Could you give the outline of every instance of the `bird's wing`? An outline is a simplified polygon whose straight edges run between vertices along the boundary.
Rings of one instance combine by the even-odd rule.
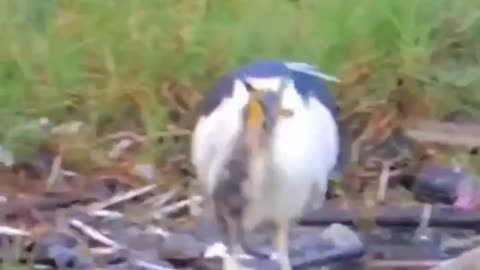
[[[329,81],[340,82],[340,80],[334,76],[330,75],[320,72],[316,66],[311,65],[307,63],[299,62],[284,62],[285,66],[290,70],[304,73],[320,78],[324,80]]]
[[[325,80],[339,82],[338,78],[320,72],[317,67],[306,63],[298,62],[286,62],[285,64],[291,72],[295,87],[300,95],[305,96],[307,100],[311,98],[310,102],[316,103],[310,106],[308,111],[314,119],[312,122],[319,126],[326,119],[315,119],[319,115],[323,115],[321,111],[324,107],[327,108],[336,122],[337,113],[335,97],[328,89],[326,84],[324,82]],[[339,127],[337,121],[335,128],[338,129],[335,142],[332,142],[339,148],[334,152],[337,152],[337,161],[335,166],[330,173],[330,178],[335,178],[341,175],[348,158],[349,145],[350,141],[346,133],[343,128]],[[320,129],[319,131],[318,140],[322,138],[324,130]],[[324,117],[329,117],[325,115]]]
[[[228,155],[233,147],[234,141],[241,128],[241,112],[243,105],[246,101],[246,94],[239,91],[232,91],[232,95],[223,97],[221,100],[209,114],[202,115],[196,125],[192,136],[191,153],[192,163],[195,167],[200,181],[207,187],[210,192],[216,184],[215,182],[217,179],[216,174],[219,173],[223,161]]]

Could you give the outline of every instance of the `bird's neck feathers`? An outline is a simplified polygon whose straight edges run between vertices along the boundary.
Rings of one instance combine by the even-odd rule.
[[[263,123],[265,120],[265,116],[262,110],[262,105],[256,100],[251,100],[246,106],[246,115],[245,119],[246,123],[246,128],[249,130],[261,130],[263,125]]]

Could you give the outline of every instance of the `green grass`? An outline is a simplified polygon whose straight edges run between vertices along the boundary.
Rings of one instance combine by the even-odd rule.
[[[480,1],[414,0],[322,0],[302,0],[298,1],[274,0],[249,1],[245,0],[69,0],[0,0],[0,24],[2,35],[0,46],[0,136],[5,137],[13,127],[35,117],[47,117],[56,123],[74,119],[85,121],[98,134],[137,127],[152,135],[165,128],[168,105],[160,90],[168,80],[191,85],[200,92],[208,89],[214,79],[227,70],[257,58],[279,58],[310,62],[319,65],[323,71],[342,77],[343,71],[354,63],[368,62],[372,78],[368,83],[370,95],[381,97],[393,89],[396,78],[400,76],[416,80],[419,90],[448,99],[451,106],[475,112],[475,107],[480,108],[480,91],[476,90],[480,80],[480,20]]]

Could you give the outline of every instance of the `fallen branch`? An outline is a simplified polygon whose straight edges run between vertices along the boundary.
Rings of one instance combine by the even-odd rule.
[[[122,245],[120,245],[113,240],[107,237],[98,231],[91,227],[76,219],[71,219],[69,223],[70,223],[71,226],[80,231],[87,236],[98,242],[103,244],[114,249],[120,249]]]
[[[134,141],[129,139],[123,139],[118,143],[114,145],[108,155],[109,158],[114,160],[119,158],[126,150],[134,144]]]
[[[160,207],[164,206],[167,202],[173,198],[179,193],[181,189],[179,187],[175,187],[166,192],[167,193],[160,194],[147,200],[146,200],[144,204],[149,205],[151,205],[155,207]]]
[[[51,190],[51,189],[55,184],[60,177],[61,176],[63,175],[61,165],[62,167],[62,157],[61,155],[57,155],[54,159],[51,167],[51,171],[49,176],[47,179],[46,184],[47,190]]]
[[[103,142],[113,140],[120,140],[127,139],[135,141],[137,143],[141,144],[146,141],[146,136],[140,135],[134,132],[130,131],[121,131],[114,134],[108,135],[100,140],[100,142]]]
[[[383,204],[385,202],[386,192],[387,194],[388,181],[390,177],[390,166],[391,166],[390,162],[386,161],[382,163],[382,169],[379,180],[379,186],[378,186],[376,198],[377,202],[379,202]]]
[[[162,131],[154,134],[153,137],[157,138],[162,137],[173,137],[186,136],[190,136],[192,133],[192,131],[188,129],[171,129],[173,130]]]
[[[90,247],[89,250],[90,253],[94,255],[110,255],[116,253],[118,250],[114,248],[110,247]]]
[[[153,185],[149,185],[136,189],[123,193],[118,194],[105,201],[101,202],[93,203],[92,205],[88,206],[89,212],[95,212],[114,205],[124,202],[145,194],[150,192],[157,188],[157,185],[151,184]]]
[[[103,210],[96,210],[98,211],[91,212],[88,214],[98,217],[110,218],[112,219],[123,218],[124,216],[125,215],[117,211]]]
[[[154,264],[141,260],[135,260],[134,263],[135,264],[140,267],[143,268],[155,270],[173,270],[175,269],[159,265]]]
[[[76,229],[80,231],[85,235],[94,240],[106,246],[102,248],[94,248],[90,249],[90,253],[98,255],[106,255],[113,254],[119,250],[125,248],[113,240],[105,236],[105,235],[93,228],[76,219],[70,220],[70,225]],[[172,270],[174,269],[158,265],[141,260],[133,259],[132,263],[138,266],[143,267],[148,269],[163,270]],[[125,249],[125,251],[135,258],[135,251],[131,250]],[[164,231],[161,232],[165,233]]]
[[[167,215],[176,211],[177,211],[182,208],[187,206],[200,203],[202,200],[201,196],[193,196],[192,198],[179,201],[166,206],[160,209],[161,216],[162,215]]]
[[[406,134],[414,139],[418,141],[436,143],[453,146],[475,147],[480,145],[480,125],[461,123],[454,123],[437,121],[427,120],[420,120],[415,122],[412,126],[406,128]]]
[[[439,205],[432,205],[431,218],[429,222],[429,226],[436,227],[451,227],[479,229],[480,225],[480,211],[467,211],[455,208],[451,206]],[[359,219],[360,209],[339,209],[332,205],[326,205],[321,208],[308,213],[299,221],[301,225],[312,226],[321,226],[336,223],[340,223],[348,225],[353,225],[355,220]],[[401,226],[416,227],[420,224],[423,208],[421,207],[402,207],[389,205],[387,206],[379,207],[375,218],[378,226],[388,227],[389,226]]]
[[[394,260],[375,260],[368,264],[368,269],[419,269],[423,269],[436,266],[442,263],[442,261],[438,260],[410,260],[406,261]]]
[[[31,234],[27,231],[19,229],[6,226],[0,226],[0,235],[17,236],[30,236]]]

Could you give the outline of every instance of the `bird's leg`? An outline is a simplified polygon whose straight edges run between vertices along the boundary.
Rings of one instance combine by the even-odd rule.
[[[229,216],[226,219],[226,237],[227,253],[224,259],[224,270],[240,270],[241,268],[239,263],[237,257],[242,251],[240,239],[242,229],[240,221],[236,218]]]
[[[367,240],[376,226],[377,226],[376,221],[376,217],[377,205],[376,201],[374,197],[374,188],[366,188],[362,195],[363,197],[363,205],[362,209],[360,213],[361,216],[360,221],[360,226],[359,230],[361,237],[365,244],[365,247],[367,250],[370,249],[370,241]],[[371,259],[368,255],[370,253],[367,253],[367,261]]]
[[[277,248],[278,254],[278,258],[281,270],[290,270],[292,269],[289,256],[289,226],[288,221],[282,221],[277,224],[276,241]]]
[[[426,238],[427,237],[428,225],[431,218],[432,210],[432,204],[424,204],[419,226],[416,231],[415,236],[415,238],[421,240]]]
[[[229,252],[228,252],[223,259],[223,270],[240,270],[241,268],[234,254],[232,254]]]
[[[245,232],[242,226],[238,226],[238,231],[237,233],[240,244],[241,249],[244,253],[257,258],[262,259],[269,259],[270,255],[254,249],[247,243],[244,232]]]
[[[379,178],[379,182],[377,192],[376,198],[377,202],[383,204],[385,201],[386,194],[388,187],[388,182],[390,175],[390,162],[382,162],[382,168],[381,173]]]

